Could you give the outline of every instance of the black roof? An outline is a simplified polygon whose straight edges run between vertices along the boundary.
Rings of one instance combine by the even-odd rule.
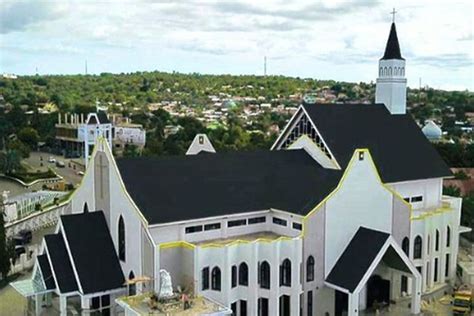
[[[37,256],[37,258],[38,262],[46,288],[47,290],[51,290],[55,288],[55,284],[54,277],[52,273],[50,265],[46,254],[45,254]]]
[[[396,29],[395,23],[392,23],[388,40],[386,46],[384,54],[382,58],[383,59],[404,59],[401,55],[401,53],[397,34]]]
[[[102,211],[95,211],[95,212],[67,215],[61,216],[62,225],[79,279],[83,293],[86,294],[116,289],[123,286],[125,279],[108,228],[104,215]]]
[[[58,233],[59,234],[45,235],[44,239],[46,243],[49,256],[59,288],[61,293],[67,293],[79,290],[78,289],[76,281],[72,267],[64,241],[62,234]]]
[[[334,266],[326,279],[327,282],[345,289],[352,293],[357,287],[370,266],[378,254],[388,238],[390,234],[370,229],[364,227],[360,227]]]
[[[368,148],[374,160],[376,166],[384,183],[389,183],[452,176],[451,171],[424,135],[421,130],[409,114],[397,115],[392,115],[383,104],[305,104],[304,107],[342,168],[345,169],[356,148]]]
[[[107,116],[107,114],[103,111],[98,111],[97,114],[100,124],[109,124],[110,122],[110,121]]]
[[[204,153],[197,155],[155,158],[145,157],[118,159],[117,164],[128,192],[150,224],[179,221],[275,208],[303,215],[329,194],[337,185],[342,174],[340,170],[324,169],[303,150],[287,150],[282,151],[233,152],[212,154]]]

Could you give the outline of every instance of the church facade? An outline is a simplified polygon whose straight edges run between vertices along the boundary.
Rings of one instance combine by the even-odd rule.
[[[45,238],[44,255],[38,265],[40,280],[47,273],[52,280],[42,293],[53,292],[61,296],[80,296],[83,308],[88,309],[100,299],[109,302],[124,295],[160,290],[160,269],[168,271],[175,287],[186,288],[230,308],[237,315],[354,315],[374,305],[409,298],[413,315],[419,313],[421,296],[454,281],[460,228],[461,199],[442,195],[443,179],[453,175],[406,111],[405,61],[401,56],[396,30],[393,23],[384,56],[380,61],[375,104],[302,104],[269,151],[222,153],[198,149],[208,143],[208,139],[198,140],[191,154],[181,157],[114,159],[106,140],[100,139],[96,145],[81,185],[74,193],[68,206],[69,215],[62,216],[57,232],[61,236]],[[91,281],[87,262],[81,256],[87,255],[87,249],[81,249],[70,234],[85,234],[102,237],[105,229],[109,235],[103,243],[105,262],[113,266],[102,281]],[[70,270],[58,269],[48,244],[58,242],[69,259]],[[135,285],[131,293],[119,285],[139,277],[146,277],[151,282]],[[58,281],[66,272],[73,281],[72,289],[62,290]],[[96,278],[101,279],[100,261],[89,268],[97,270]],[[74,229],[73,221],[83,225],[81,229]],[[93,235],[92,229],[100,230],[101,234]]]

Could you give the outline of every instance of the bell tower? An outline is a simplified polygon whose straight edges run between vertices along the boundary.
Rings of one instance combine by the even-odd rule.
[[[389,36],[383,57],[379,61],[379,74],[376,83],[376,95],[375,102],[384,104],[390,112],[392,114],[406,114],[406,97],[407,81],[405,77],[405,60],[401,55],[395,23],[393,20],[391,27]],[[395,10],[391,13],[395,16]]]

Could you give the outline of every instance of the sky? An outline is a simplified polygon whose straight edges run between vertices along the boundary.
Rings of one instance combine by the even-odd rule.
[[[474,47],[473,30],[474,0],[354,0],[350,1],[330,0],[218,0],[214,1],[202,0],[100,0],[62,1],[24,0],[0,0],[0,73],[31,74],[73,74],[84,73],[86,60],[88,73],[154,71],[218,74],[263,74],[264,56],[267,56],[267,74],[320,79],[331,79],[350,82],[375,81],[377,74],[377,61],[383,54],[392,19],[391,10],[396,7],[396,23],[402,54],[407,63],[406,72],[409,86],[418,87],[420,83],[435,88],[450,90],[474,90]]]

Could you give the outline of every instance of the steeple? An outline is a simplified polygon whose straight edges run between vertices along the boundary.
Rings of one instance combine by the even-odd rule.
[[[379,61],[379,75],[376,81],[376,103],[384,104],[391,114],[406,114],[406,89],[407,81],[405,75],[405,60],[401,55],[400,48],[395,23],[393,17],[389,36],[383,57]],[[396,11],[394,9],[391,14],[395,15]]]
[[[401,55],[401,53],[395,24],[393,21],[392,23],[389,36],[383,57],[380,59],[399,59],[404,60],[404,59]]]

